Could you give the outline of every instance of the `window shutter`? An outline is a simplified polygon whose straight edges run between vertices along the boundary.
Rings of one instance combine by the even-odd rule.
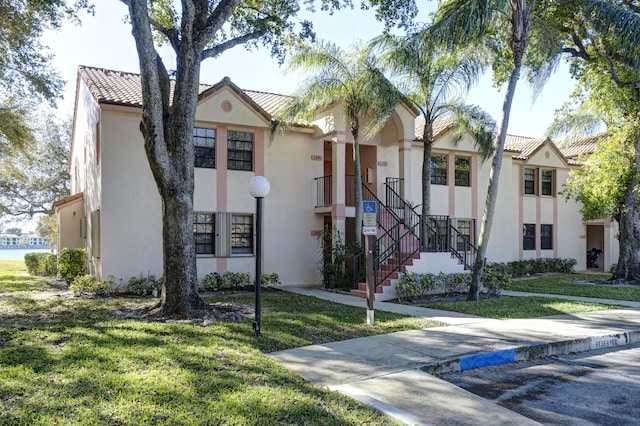
[[[100,258],[101,235],[100,228],[100,210],[96,210],[91,213],[91,255],[96,258]]]
[[[224,212],[217,212],[215,220],[215,246],[217,257],[228,257],[231,252],[231,243],[230,239],[231,227],[231,214]]]

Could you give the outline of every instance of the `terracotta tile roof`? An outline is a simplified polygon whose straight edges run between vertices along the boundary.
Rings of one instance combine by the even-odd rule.
[[[451,124],[452,124],[453,120],[451,117],[436,120],[433,126],[433,131],[434,137],[437,137],[444,133]],[[419,115],[415,121],[415,138],[418,140],[422,140],[425,121],[423,116]]]
[[[573,142],[569,143],[561,148],[561,152],[568,158],[572,160],[577,161],[581,155],[586,155],[591,154],[594,152],[596,144],[601,138],[605,136],[605,133],[600,133],[600,134],[583,138]]]
[[[243,90],[245,94],[268,113],[272,116],[281,109],[285,106],[290,97],[288,96],[278,94],[263,92],[248,90]]]
[[[87,85],[92,95],[98,102],[103,103],[140,107],[142,103],[141,80],[139,74],[89,67],[80,65],[79,70],[80,76]],[[270,93],[238,89],[265,112],[272,115],[285,105],[287,96]],[[229,79],[225,78],[219,83],[213,85],[200,83],[199,94],[223,83],[229,83]]]
[[[545,138],[534,138],[521,136],[507,135],[505,146],[505,151],[519,154],[513,158],[526,160],[533,153],[543,144],[549,139]]]

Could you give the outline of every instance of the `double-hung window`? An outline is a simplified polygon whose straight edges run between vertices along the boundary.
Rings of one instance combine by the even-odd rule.
[[[215,129],[203,128],[193,128],[193,137],[195,153],[195,167],[206,168],[215,168],[215,140],[216,136]]]
[[[231,220],[231,254],[253,254],[253,215],[239,214],[233,214]]]
[[[196,254],[201,255],[213,255],[219,257],[226,257],[236,255],[249,255],[253,254],[254,240],[253,232],[254,234],[253,214],[218,212],[214,213],[206,212],[195,212],[193,218],[193,229],[195,240],[196,250]]]
[[[554,175],[553,170],[546,170],[542,169],[540,174],[541,176],[541,195],[548,196],[554,196],[554,178],[553,180]]]
[[[431,163],[431,183],[437,185],[447,185],[447,154],[432,154]]]
[[[548,250],[553,249],[553,224],[540,224],[540,245],[543,250],[547,249]]]
[[[524,168],[524,194],[529,195],[536,195],[536,169],[530,168]]]
[[[230,131],[227,133],[228,149],[228,157],[227,166],[229,170],[240,170],[249,171],[253,170],[253,133],[236,131]]]
[[[470,168],[471,158],[463,156],[455,156],[455,186],[463,186],[467,187],[471,186],[470,183]]]
[[[523,250],[536,250],[535,229],[536,228],[535,224],[523,224]]]
[[[206,254],[215,255],[215,214],[209,213],[194,213],[194,232],[196,248],[196,254]]]

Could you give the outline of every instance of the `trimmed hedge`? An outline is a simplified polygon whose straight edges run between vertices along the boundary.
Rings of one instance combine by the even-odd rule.
[[[57,274],[57,257],[54,253],[40,252],[33,252],[29,253],[26,253],[24,259],[28,273],[32,275],[53,275]]]
[[[87,257],[86,250],[78,248],[64,248],[61,249],[58,261],[58,272],[61,278],[69,284],[73,282],[75,278],[85,274]]]

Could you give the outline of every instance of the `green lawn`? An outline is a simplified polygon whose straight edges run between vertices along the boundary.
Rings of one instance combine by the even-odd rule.
[[[633,301],[640,301],[640,286],[634,286],[630,287],[609,285],[583,284],[575,283],[571,281],[588,280],[600,280],[605,283],[610,275],[598,274],[564,274],[562,275],[550,276],[530,279],[513,281],[505,290],[539,293],[578,296],[596,298]]]
[[[502,319],[531,318],[554,315],[611,309],[616,309],[622,307],[600,304],[565,300],[558,298],[534,297],[509,297],[475,302],[466,302],[430,303],[422,306],[431,308],[458,312],[490,318]],[[574,281],[591,280],[600,280],[605,283],[609,275],[599,274],[561,274],[521,280],[514,280],[504,290],[551,294],[578,296],[619,300],[640,301],[640,287],[627,287],[607,285],[585,284],[579,284]]]
[[[488,318],[503,319],[516,319],[533,318],[546,316],[620,308],[620,306],[615,306],[542,297],[509,297],[504,298],[485,300],[474,302],[455,302],[435,303],[424,305],[426,307],[475,315]]]
[[[375,411],[339,394],[311,384],[272,361],[262,352],[297,346],[438,324],[424,320],[376,312],[376,327],[365,326],[365,309],[339,305],[307,297],[277,292],[266,292],[263,298],[262,337],[255,338],[251,318],[241,322],[217,321],[213,326],[118,319],[110,315],[114,310],[145,304],[148,300],[127,298],[86,300],[74,298],[46,297],[38,289],[47,289],[46,282],[38,278],[26,279],[15,274],[1,274],[0,280],[0,336],[0,424],[142,424],[289,425],[310,424],[343,425],[386,425],[394,423]],[[233,298],[237,304],[253,302],[251,295]]]
[[[14,260],[0,259],[0,272],[7,271],[26,271],[26,267],[24,261],[22,260]]]

